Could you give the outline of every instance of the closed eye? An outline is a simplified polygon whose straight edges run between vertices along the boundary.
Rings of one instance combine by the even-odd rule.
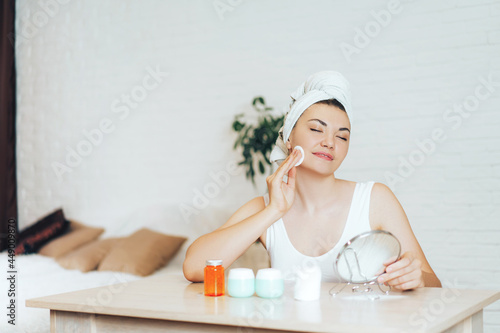
[[[312,128],[310,129],[311,131],[320,132],[321,134],[322,131],[321,130],[317,130],[317,129]]]
[[[344,141],[347,141],[347,139],[343,137],[337,137]]]

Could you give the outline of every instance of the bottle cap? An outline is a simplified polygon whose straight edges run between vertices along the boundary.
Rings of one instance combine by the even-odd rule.
[[[206,265],[209,266],[215,266],[222,265],[223,260],[219,260],[209,259],[211,260],[206,260]]]

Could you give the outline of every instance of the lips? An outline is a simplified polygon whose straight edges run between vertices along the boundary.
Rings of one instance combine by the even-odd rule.
[[[326,160],[331,161],[333,160],[333,156],[327,153],[321,152],[317,152],[312,154],[318,157]]]

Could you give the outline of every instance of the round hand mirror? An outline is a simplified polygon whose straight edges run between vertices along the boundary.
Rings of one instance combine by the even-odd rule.
[[[335,262],[335,267],[338,274],[344,281],[355,283],[367,283],[376,280],[378,276],[384,273],[386,266],[396,261],[400,255],[401,247],[397,238],[389,232],[381,230],[373,230],[356,236],[349,240],[342,248],[339,253]]]

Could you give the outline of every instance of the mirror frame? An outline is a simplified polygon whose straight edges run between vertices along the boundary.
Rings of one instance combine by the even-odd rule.
[[[353,243],[357,240],[367,237],[373,234],[383,233],[392,236],[396,241],[399,246],[397,258],[393,263],[400,259],[401,253],[401,244],[396,236],[389,232],[384,230],[370,230],[357,235],[350,239],[343,245],[338,254],[334,264],[334,269],[338,276],[341,280],[345,280],[341,275],[338,270],[338,263],[345,250]],[[374,281],[379,277],[377,276],[372,279],[364,282],[360,282],[346,281],[349,283],[369,283]],[[385,273],[385,269],[384,271],[383,275]]]

